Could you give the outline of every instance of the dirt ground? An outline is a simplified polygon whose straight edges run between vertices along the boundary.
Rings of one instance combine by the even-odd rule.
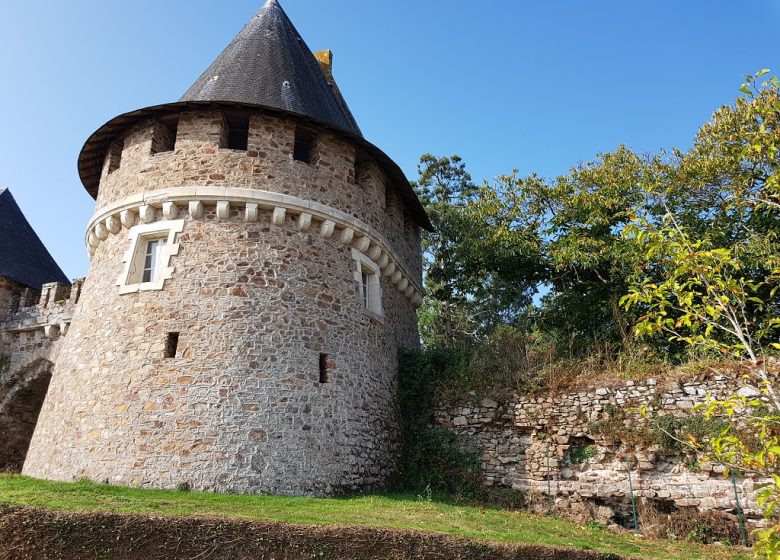
[[[179,518],[93,513],[66,513],[30,508],[0,507],[0,560],[249,560],[316,560],[320,559],[367,560],[621,560],[619,556],[531,545],[506,546],[481,543],[453,537],[406,530],[377,529],[364,527],[308,526],[203,517],[183,517]]]

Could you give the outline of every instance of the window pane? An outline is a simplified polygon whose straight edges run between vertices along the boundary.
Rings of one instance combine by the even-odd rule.
[[[362,284],[361,286],[364,306],[367,310],[369,307],[369,287],[368,274],[364,271],[361,272]]]
[[[160,250],[164,240],[156,239],[147,242],[142,281],[144,283],[156,281],[159,268]]]

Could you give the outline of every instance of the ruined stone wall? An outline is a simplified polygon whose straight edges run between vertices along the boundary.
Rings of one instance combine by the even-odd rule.
[[[397,453],[397,414],[394,407],[398,349],[418,345],[415,302],[419,303],[420,242],[414,225],[399,248],[377,229],[384,223],[383,197],[366,194],[354,182],[354,148],[334,137],[320,135],[312,165],[291,161],[293,124],[257,115],[250,122],[250,145],[246,153],[219,148],[225,131],[222,113],[185,113],[179,121],[175,151],[151,154],[153,125],[146,122],[125,136],[121,165],[111,173],[107,162],[98,200],[98,213],[88,232],[92,262],[76,313],[55,367],[50,387],[24,468],[25,475],[64,480],[82,477],[136,486],[173,487],[183,483],[202,490],[322,495],[381,486],[394,470]],[[179,228],[166,269],[171,272],[161,288],[119,292],[134,231],[160,223],[176,223]],[[382,316],[366,312],[360,290],[356,253],[376,264],[382,299]],[[258,205],[251,193],[262,189],[281,194],[270,206]],[[168,355],[172,332],[179,339],[173,356]],[[140,193],[156,195],[116,205]]]
[[[636,497],[664,510],[695,506],[701,510],[735,511],[736,504],[731,481],[723,477],[723,467],[665,450],[663,446],[647,441],[648,425],[639,408],[646,405],[649,416],[671,415],[679,419],[689,417],[695,404],[704,402],[707,394],[722,398],[739,389],[745,394],[760,394],[756,388],[740,388],[739,380],[716,375],[712,379],[660,386],[656,381],[628,382],[624,386],[595,388],[559,395],[518,395],[504,404],[488,398],[440,409],[435,417],[438,425],[452,428],[478,449],[485,485],[511,488],[540,497],[547,496],[549,479],[556,511],[580,518],[591,517],[608,524],[627,511],[630,503],[629,468]],[[761,516],[754,498],[756,481],[741,477],[738,481],[740,497],[747,514],[755,518]],[[547,508],[546,499],[539,499],[542,510]]]

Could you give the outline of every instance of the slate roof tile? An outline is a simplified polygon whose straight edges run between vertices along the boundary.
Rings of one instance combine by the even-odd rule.
[[[27,220],[8,189],[0,187],[0,276],[14,281],[34,289],[39,290],[44,283],[55,282],[70,284],[68,279],[43,244]]]

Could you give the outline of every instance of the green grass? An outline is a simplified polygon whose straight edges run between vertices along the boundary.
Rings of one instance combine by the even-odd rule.
[[[176,516],[193,515],[218,516],[302,524],[330,524],[376,526],[429,531],[494,542],[511,543],[532,543],[583,548],[643,558],[700,560],[746,560],[750,555],[727,547],[707,547],[689,543],[652,540],[617,535],[599,527],[583,526],[553,518],[534,516],[527,513],[456,505],[434,501],[427,501],[411,495],[385,494],[333,499],[267,496],[251,496],[156,490],[132,489],[89,482],[59,483],[32,479],[15,475],[0,475],[0,504],[40,507],[60,511],[95,511]]]

